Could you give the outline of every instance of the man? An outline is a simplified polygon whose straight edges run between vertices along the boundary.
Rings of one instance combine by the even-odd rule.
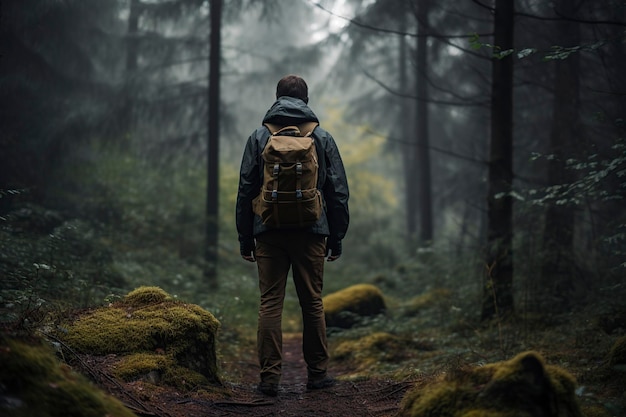
[[[311,226],[296,228],[281,228],[266,225],[253,210],[253,200],[259,195],[263,181],[263,160],[261,155],[270,135],[268,128],[264,126],[255,130],[248,139],[242,159],[236,210],[236,219],[241,255],[245,260],[257,263],[261,298],[258,317],[257,347],[260,370],[259,391],[270,396],[277,396],[281,374],[282,350],[281,320],[288,272],[291,267],[303,318],[303,355],[307,365],[308,389],[326,388],[334,384],[334,379],[327,375],[328,355],[325,320],[322,299],[324,259],[335,261],[342,253],[342,241],[347,231],[349,220],[348,204],[349,190],[343,164],[334,138],[318,125],[313,132],[319,167],[317,187],[321,192],[324,201],[321,217]],[[320,122],[308,105],[308,87],[303,79],[294,75],[289,75],[279,80],[276,91],[276,100],[264,117],[263,122],[281,126],[298,125],[307,122]]]

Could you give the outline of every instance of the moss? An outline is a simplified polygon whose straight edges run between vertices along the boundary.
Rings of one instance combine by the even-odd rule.
[[[609,353],[609,364],[612,366],[618,365],[622,365],[626,364],[626,336],[623,336],[617,340],[612,347]]]
[[[419,341],[407,336],[390,334],[386,332],[376,332],[357,339],[341,340],[335,337],[332,343],[332,355],[333,361],[341,362],[345,366],[349,367],[352,372],[343,376],[347,379],[367,378],[374,374],[384,373],[390,378],[404,380],[411,377],[412,368],[403,365],[407,359],[413,359],[419,355],[423,357],[424,350],[432,350]]]
[[[126,379],[131,374],[141,375],[146,368],[163,366],[162,360],[153,358],[149,354],[161,353],[167,357],[170,363],[187,368],[204,376],[210,381],[219,381],[216,354],[216,333],[221,325],[212,314],[195,305],[176,300],[156,287],[141,287],[127,295],[121,302],[94,310],[82,315],[76,320],[68,325],[66,334],[60,335],[69,346],[81,352],[97,355],[117,354],[119,355],[142,354],[146,355],[132,357],[124,364],[122,374]],[[130,364],[136,364],[138,369],[132,370]]]
[[[131,417],[135,416],[118,401],[99,390],[83,377],[75,373],[68,367],[58,362],[51,348],[41,341],[29,342],[0,338],[0,361],[3,365],[0,369],[0,392],[4,400],[0,404],[0,415],[10,417],[29,417],[33,416],[44,417]]]
[[[356,359],[362,362],[378,361],[384,359],[380,357],[388,354],[395,355],[398,351],[402,350],[402,341],[397,337],[388,333],[382,332],[377,332],[359,339],[346,341],[338,345],[334,352],[333,356],[337,359]],[[392,361],[395,358],[387,358]]]
[[[543,358],[535,352],[524,352],[510,360],[486,365],[484,367],[461,369],[442,375],[437,380],[423,383],[407,393],[402,402],[401,416],[420,417],[431,416],[452,417],[530,417],[538,415],[553,416],[583,417],[575,396],[576,381],[568,372],[560,368],[544,364]]]
[[[178,366],[172,357],[161,354],[139,353],[124,356],[115,367],[114,375],[126,381],[130,381],[141,379],[154,384],[162,384],[174,387],[183,390],[188,390],[200,386],[207,385],[208,381],[206,377],[185,367]]]
[[[416,297],[411,300],[406,308],[405,315],[411,316],[416,314],[420,311],[427,308],[437,305],[441,305],[443,303],[448,301],[451,295],[451,291],[449,289],[441,288],[437,288],[426,293]]]
[[[187,391],[202,386],[206,386],[208,382],[206,377],[185,367],[177,366],[171,366],[166,369],[162,377],[162,380],[164,384],[174,387],[180,390]]]
[[[358,284],[328,295],[323,298],[324,307],[326,318],[326,322],[329,327],[349,328],[358,322],[359,317],[368,316],[373,316],[385,312],[385,304],[382,292],[376,286],[369,284]]]
[[[174,366],[175,362],[170,356],[160,355],[161,354],[138,353],[125,356],[121,360],[116,366],[114,371],[114,375],[126,381],[131,381],[140,377],[145,376],[153,372],[162,373],[168,368]]]
[[[125,304],[136,307],[145,306],[153,304],[161,303],[171,298],[167,292],[158,287],[150,286],[142,286],[132,291],[125,296],[124,300]]]

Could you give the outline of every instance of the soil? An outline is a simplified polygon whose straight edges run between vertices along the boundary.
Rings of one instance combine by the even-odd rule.
[[[106,357],[81,357],[82,364],[101,387],[120,400],[139,416],[178,417],[241,416],[257,417],[284,416],[312,417],[316,416],[394,416],[400,408],[400,401],[411,384],[376,378],[358,381],[343,381],[339,379],[334,387],[318,390],[306,390],[306,367],[301,352],[301,336],[293,334],[284,336],[283,349],[283,376],[277,397],[269,397],[257,392],[258,370],[252,351],[236,364],[221,364],[229,374],[237,374],[238,383],[225,382],[217,393],[197,390],[186,393],[170,388],[158,387],[143,381],[124,383],[112,378],[110,370],[118,359],[113,355]],[[349,373],[350,369],[333,368],[330,373],[337,378]]]

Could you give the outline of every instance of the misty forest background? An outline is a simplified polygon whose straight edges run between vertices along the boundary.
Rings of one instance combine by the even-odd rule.
[[[626,142],[625,138],[626,50],[626,6],[623,1],[559,0],[420,0],[294,0],[35,0],[25,6],[22,0],[1,1],[0,114],[0,308],[3,321],[31,321],[37,311],[95,305],[115,299],[140,285],[154,285],[212,311],[226,326],[256,326],[257,301],[256,266],[240,259],[234,216],[239,166],[245,142],[274,100],[276,82],[289,72],[303,76],[309,84],[310,105],[339,144],[349,178],[351,223],[340,261],[326,265],[325,294],[362,282],[376,283],[389,296],[407,299],[437,288],[452,294],[445,314],[476,322],[518,313],[562,314],[595,304],[607,310],[623,304],[626,257]],[[286,303],[287,326],[298,329],[298,304],[291,290]]]

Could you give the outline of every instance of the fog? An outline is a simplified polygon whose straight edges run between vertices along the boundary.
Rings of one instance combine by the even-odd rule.
[[[4,221],[3,250],[31,264],[42,257],[42,240],[70,224],[101,253],[89,255],[115,272],[93,275],[85,265],[65,268],[81,275],[93,289],[84,302],[98,300],[111,289],[152,283],[202,304],[202,274],[207,262],[217,262],[217,284],[224,288],[237,277],[254,278],[255,268],[241,262],[234,220],[239,164],[245,143],[275,99],[276,82],[285,74],[298,74],[308,82],[311,107],[336,140],[345,163],[350,187],[351,222],[341,261],[327,267],[328,289],[338,289],[352,282],[371,281],[414,294],[433,286],[454,286],[479,312],[489,248],[495,247],[493,218],[506,215],[495,211],[489,201],[511,201],[511,231],[500,231],[511,239],[514,286],[538,304],[558,298],[561,308],[585,301],[596,278],[607,288],[623,276],[624,232],[624,95],[626,91],[623,7],[609,3],[556,1],[554,5],[532,0],[515,1],[513,48],[504,48],[494,42],[494,2],[419,1],[224,0],[221,22],[219,137],[218,166],[209,164],[219,176],[217,261],[205,259],[207,171],[210,2],[198,0],[75,0],[62,2],[9,0],[2,3],[0,182],[0,220]],[[503,192],[490,194],[490,170],[502,161],[490,151],[490,144],[501,139],[493,134],[503,123],[512,131],[511,178]],[[491,73],[494,60],[512,64],[512,124],[494,119],[493,97],[506,83]],[[30,277],[29,266],[16,268],[5,259],[6,288],[14,288],[21,277]],[[26,207],[30,211],[23,229],[34,233],[28,245],[16,233],[15,216]],[[58,246],[52,259],[64,258],[67,248]],[[54,222],[36,221],[47,212],[54,213]],[[568,219],[557,227],[552,219]]]

